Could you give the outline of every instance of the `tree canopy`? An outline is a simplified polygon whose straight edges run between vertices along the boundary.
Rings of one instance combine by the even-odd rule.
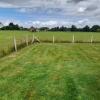
[[[75,32],[76,31],[89,32],[100,32],[100,26],[98,25],[94,25],[91,27],[90,27],[87,25],[82,28],[78,28],[77,26],[73,25],[71,27],[67,27],[63,26],[59,27],[52,27],[54,28],[44,27],[36,28],[34,27],[35,30],[44,31],[70,31]],[[25,28],[20,26],[17,24],[15,24],[11,22],[11,24],[10,22],[8,26],[2,26],[0,29],[3,30],[28,30],[32,29],[33,26],[29,28]]]

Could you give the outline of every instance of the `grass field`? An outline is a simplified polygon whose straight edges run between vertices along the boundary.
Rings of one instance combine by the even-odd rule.
[[[86,33],[88,32],[82,32],[84,33],[80,32],[73,32],[75,33],[71,32],[35,32],[35,33],[27,31],[0,31],[0,50],[3,49],[7,49],[12,46],[13,46],[13,37],[15,36],[17,40],[17,44],[18,44],[23,41],[25,41],[26,36],[28,35],[29,39],[32,39],[33,34],[35,34],[35,36],[37,36],[41,41],[44,40],[50,40],[52,41],[53,34],[55,36],[55,40],[62,41],[72,41],[72,37],[74,33],[75,35],[75,41],[78,41],[76,40],[81,41],[85,41],[89,42],[91,39],[91,35],[93,34],[94,38],[93,40],[96,41],[100,41],[100,33],[90,33],[92,32],[88,33],[90,32]]]
[[[32,45],[25,48],[21,50],[17,53],[14,53],[1,59],[0,60],[0,100],[100,100],[100,44],[39,44],[37,45]]]

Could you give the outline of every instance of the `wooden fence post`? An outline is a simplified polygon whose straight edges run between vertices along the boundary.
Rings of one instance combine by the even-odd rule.
[[[93,34],[91,37],[91,43],[93,43]]]
[[[14,46],[16,53],[17,51],[17,45],[15,35],[14,37]]]
[[[35,37],[33,33],[32,43],[34,43],[35,39]]]
[[[53,34],[53,45],[55,42],[55,38]]]
[[[35,36],[34,39],[40,43],[40,42],[39,38]]]
[[[73,33],[72,42],[73,43],[75,43],[75,37]]]

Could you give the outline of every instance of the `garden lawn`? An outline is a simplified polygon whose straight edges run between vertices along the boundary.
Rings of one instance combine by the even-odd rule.
[[[17,53],[14,53],[8,56],[1,59],[0,60],[0,100],[100,100],[100,45],[98,44],[48,44],[37,44],[29,46],[23,49]]]

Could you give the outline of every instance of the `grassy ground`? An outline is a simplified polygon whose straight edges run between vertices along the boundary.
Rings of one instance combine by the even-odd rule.
[[[26,36],[29,35],[30,37],[31,33],[27,31],[0,31],[0,49],[7,49],[12,46],[13,46],[13,41],[14,35],[16,37],[17,41],[17,43],[19,43],[24,40],[25,40]]]
[[[17,40],[17,44],[18,44],[23,41],[25,41],[26,36],[28,35],[29,38],[32,39],[32,35],[35,34],[35,36],[36,36],[41,40],[52,40],[53,35],[55,36],[55,40],[62,41],[72,41],[72,35],[75,34],[75,40],[78,41],[76,40],[83,41],[88,41],[92,40],[90,38],[92,34],[90,31],[90,33],[88,32],[89,33],[83,32],[84,33],[80,32],[73,32],[75,33],[71,32],[37,32],[35,33],[27,31],[0,31],[0,50],[3,49],[7,49],[12,46],[13,46],[13,38],[15,35]],[[94,37],[94,41],[100,41],[100,34],[98,33],[93,33]]]
[[[32,45],[28,47],[23,49],[19,52],[18,53],[14,53],[4,58],[0,59],[0,100],[99,100],[100,98],[100,44],[92,44],[94,45],[88,44],[39,44],[37,45]]]

